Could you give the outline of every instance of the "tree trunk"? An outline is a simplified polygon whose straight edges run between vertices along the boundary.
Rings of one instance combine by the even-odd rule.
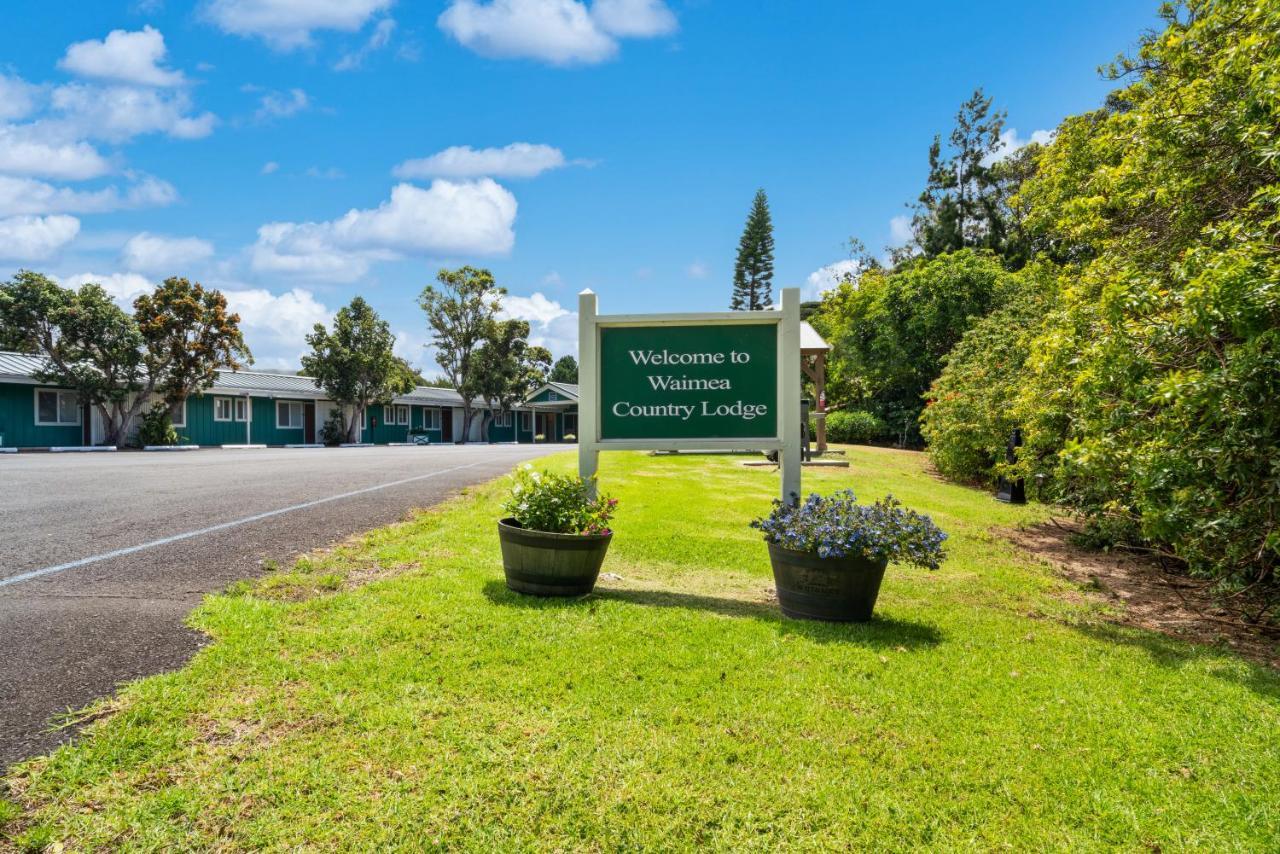
[[[363,420],[364,407],[358,405],[352,408],[352,416],[347,427],[347,444],[358,444],[363,438],[360,434],[360,426]]]
[[[460,442],[465,444],[469,438],[470,427],[473,421],[475,413],[473,409],[468,405],[464,405],[463,410],[462,434],[460,438]]]

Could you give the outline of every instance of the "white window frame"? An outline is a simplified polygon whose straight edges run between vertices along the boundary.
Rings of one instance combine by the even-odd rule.
[[[301,430],[305,428],[305,406],[301,401],[276,400],[276,429],[285,430]],[[282,406],[287,408],[292,415],[296,407],[297,417],[297,423],[282,423],[280,417]],[[291,416],[290,422],[294,421]]]
[[[229,422],[233,421],[236,407],[232,401],[236,399],[229,397],[214,397],[214,416],[213,420],[216,422]],[[226,414],[220,414],[220,410],[224,404],[228,410]]]
[[[392,423],[398,426],[409,426],[411,422],[411,411],[408,405],[393,404],[392,407],[392,413],[395,419]]]
[[[494,413],[493,424],[492,426],[506,428],[511,426],[510,412],[499,412]]]
[[[520,412],[520,430],[528,432],[533,432],[533,412],[529,410],[525,410]]]
[[[187,402],[184,398],[176,409],[179,414],[175,415],[175,408],[171,407],[170,412],[171,425],[176,428],[187,428]]]
[[[81,410],[76,392],[62,389],[50,388],[36,388],[33,396],[34,416],[34,423],[38,426],[78,426],[82,425]],[[43,421],[40,417],[40,406],[39,401],[41,394],[55,394],[55,416],[57,420],[51,421]],[[62,409],[62,402],[64,397],[69,397],[73,400],[72,409],[75,414],[75,421],[65,421],[61,419]]]
[[[437,430],[441,429],[441,409],[437,407],[424,408],[424,413],[423,428]]]
[[[252,409],[249,398],[245,397],[235,397],[233,406],[234,414],[234,421],[243,423],[252,421]]]

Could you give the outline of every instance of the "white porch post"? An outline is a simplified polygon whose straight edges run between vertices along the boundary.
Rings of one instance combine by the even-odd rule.
[[[252,418],[252,412],[251,399],[250,395],[245,394],[246,412],[245,426],[246,431],[245,444],[247,445],[252,444],[251,430]]]
[[[599,391],[597,369],[597,297],[589,288],[579,293],[579,361],[580,365],[579,416],[579,472],[581,477],[588,481],[588,496],[594,499],[597,492],[594,479],[598,471],[599,453],[598,399]]]
[[[778,381],[781,394],[781,411],[778,415],[782,446],[779,453],[781,481],[781,500],[786,504],[799,504],[801,490],[801,393],[800,310],[798,288],[783,288],[782,293],[782,318],[779,327]]]

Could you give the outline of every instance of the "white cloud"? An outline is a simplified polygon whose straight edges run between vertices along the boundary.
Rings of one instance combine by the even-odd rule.
[[[53,91],[51,100],[53,108],[62,114],[58,128],[84,139],[100,139],[119,144],[142,134],[163,133],[173,138],[186,139],[201,138],[210,134],[218,119],[210,112],[190,116],[192,105],[190,96],[183,90],[163,91],[124,86],[100,87],[74,83],[58,87]]]
[[[502,309],[498,316],[502,319],[520,318],[530,323],[530,343],[548,348],[555,357],[577,354],[578,316],[564,307],[559,302],[549,299],[539,291],[528,297],[507,295],[502,298]]]
[[[264,175],[274,174],[279,168],[279,164],[274,161],[269,161],[263,165],[260,171]]]
[[[823,293],[834,288],[848,277],[856,276],[861,269],[858,260],[846,259],[825,266],[809,274],[802,289],[802,300],[813,300],[820,299]]]
[[[35,111],[39,100],[41,89],[19,77],[0,74],[0,120],[11,120],[24,118]]]
[[[891,218],[889,225],[891,245],[896,247],[905,245],[914,239],[914,235],[911,216],[905,215],[898,215]]]
[[[276,50],[291,50],[310,45],[314,31],[323,30],[354,32],[362,28],[371,17],[390,8],[395,0],[209,0],[202,9],[202,16],[226,32],[246,37],[259,37]]]
[[[329,180],[337,180],[346,176],[339,168],[331,167],[321,168],[317,166],[312,166],[307,169],[305,173],[307,177]]]
[[[339,219],[323,222],[278,222],[263,225],[250,255],[254,270],[297,274],[338,281],[351,281],[364,274],[371,262],[413,256],[505,254],[514,244],[513,226],[517,208],[515,196],[490,179],[468,182],[434,181],[428,189],[402,183],[393,188],[390,199],[375,209],[352,209]]]
[[[709,269],[707,265],[701,261],[693,261],[686,269],[686,273],[690,278],[699,279],[705,279],[709,274]]]
[[[23,126],[0,126],[0,172],[70,180],[83,180],[101,176],[111,171],[111,164],[91,145],[82,141],[52,141],[42,138],[31,125]]]
[[[261,121],[292,116],[309,108],[311,104],[311,100],[305,91],[299,88],[292,88],[288,93],[273,91],[262,95],[259,101],[259,106],[254,115],[255,120]]]
[[[368,40],[357,50],[344,54],[333,67],[335,71],[352,71],[361,67],[366,59],[373,53],[382,49],[389,43],[396,26],[395,20],[388,18],[383,18],[375,26]]]
[[[81,224],[77,218],[63,215],[44,216],[15,216],[0,220],[0,257],[24,260],[37,260],[46,258],[76,237]]]
[[[17,216],[0,220],[0,257],[22,260],[40,260],[48,257],[73,239],[79,233],[80,223],[76,217],[62,215],[43,216]]]
[[[594,0],[591,9],[591,16],[602,30],[619,37],[652,37],[673,33],[678,27],[675,16],[662,0]]]
[[[111,80],[146,86],[169,87],[183,85],[185,80],[181,72],[160,67],[167,53],[162,33],[150,26],[145,26],[142,31],[112,30],[104,40],[88,40],[71,44],[58,64],[63,69],[79,76]]]
[[[438,26],[462,45],[482,55],[497,58],[531,58],[559,65],[602,62],[616,55],[618,47],[616,41],[599,27],[584,4],[575,0],[493,0],[488,4],[469,0],[454,0],[437,19]]]
[[[308,290],[296,288],[281,294],[276,294],[261,288],[234,288],[222,287],[230,311],[240,314],[240,327],[254,357],[256,369],[290,371],[297,370],[300,365],[300,357],[309,350],[304,339],[316,323],[329,324],[334,314]]]
[[[452,146],[425,158],[407,160],[394,167],[393,174],[402,179],[441,177],[451,178],[498,177],[533,178],[545,171],[566,166],[566,160],[560,149],[548,145],[518,142],[499,148],[475,149],[469,146]]]
[[[555,286],[559,286],[563,284],[563,277],[555,270],[550,271],[542,277],[541,282],[546,285]]]
[[[121,253],[121,261],[126,268],[133,271],[145,271],[161,273],[165,275],[182,275],[184,267],[207,260],[213,256],[215,247],[208,241],[193,237],[177,238],[143,232],[132,237],[125,245]]]
[[[1032,132],[1030,138],[1024,139],[1019,136],[1016,128],[1008,128],[1001,133],[998,146],[995,152],[983,159],[983,165],[990,165],[1006,158],[1031,143],[1046,145],[1050,144],[1053,140],[1055,132],[1051,130],[1040,129]]]
[[[118,304],[127,309],[131,309],[133,300],[139,295],[152,292],[156,286],[143,276],[135,273],[116,273],[103,275],[92,273],[82,273],[64,278],[62,282],[66,287],[78,288],[87,283],[95,283],[101,285]]]
[[[82,213],[99,213],[120,210],[168,205],[177,199],[177,190],[170,183],[145,175],[122,191],[115,185],[96,190],[82,191],[53,185],[33,179],[0,175],[0,216],[20,214]]]

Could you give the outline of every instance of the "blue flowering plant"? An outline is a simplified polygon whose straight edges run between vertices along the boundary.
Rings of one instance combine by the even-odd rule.
[[[775,500],[773,510],[768,516],[754,520],[750,525],[763,532],[766,541],[790,550],[815,554],[823,558],[859,557],[876,562],[883,560],[933,570],[938,568],[945,557],[943,543],[948,537],[929,517],[906,508],[890,495],[872,504],[858,504],[852,490],[842,490],[828,497],[813,494],[802,504],[794,507]]]
[[[523,465],[512,476],[512,488],[503,508],[522,528],[550,533],[584,535],[604,535],[612,533],[609,524],[618,504],[618,500],[604,495],[593,499],[588,496],[588,482],[577,476],[535,470],[529,465]]]

